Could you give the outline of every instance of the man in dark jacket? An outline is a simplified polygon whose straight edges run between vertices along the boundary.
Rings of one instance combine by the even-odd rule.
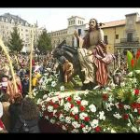
[[[25,76],[23,80],[22,81],[22,88],[23,86],[22,90],[24,91],[22,91],[23,95],[24,98],[28,93],[29,91],[29,78],[28,74],[25,74]]]

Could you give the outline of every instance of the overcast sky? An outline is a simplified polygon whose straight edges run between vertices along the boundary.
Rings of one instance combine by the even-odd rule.
[[[19,16],[30,23],[30,24],[34,24],[37,20],[38,22],[39,27],[45,27],[48,31],[52,31],[59,30],[67,28],[68,23],[67,19],[72,16],[79,16],[85,18],[85,22],[87,23],[88,22],[90,18],[95,18],[99,21],[97,22],[107,22],[117,20],[125,19],[125,15],[128,14],[137,12],[140,16],[140,8],[0,8],[0,15],[1,15],[5,13],[10,13],[14,15],[18,15]]]

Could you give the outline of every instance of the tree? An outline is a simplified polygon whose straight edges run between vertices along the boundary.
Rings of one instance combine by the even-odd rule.
[[[50,51],[52,48],[51,43],[51,39],[49,35],[48,35],[46,30],[44,30],[40,36],[37,44],[38,44],[37,47],[40,52],[43,53],[47,51]]]
[[[17,27],[15,27],[14,26],[13,31],[11,34],[11,38],[8,45],[9,49],[13,52],[14,51],[20,52],[21,51],[23,47],[23,42],[21,38],[20,40],[20,35],[18,33]]]

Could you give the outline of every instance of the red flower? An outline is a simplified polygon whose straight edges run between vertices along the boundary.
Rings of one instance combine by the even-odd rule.
[[[139,49],[136,54],[136,55],[137,60],[140,56],[140,49]]]
[[[85,117],[84,119],[87,123],[88,121],[89,123],[90,119],[89,117]]]
[[[97,126],[94,130],[97,132],[100,132],[101,131],[101,127]]]
[[[75,120],[79,120],[79,119],[78,115],[76,115],[74,116]]]
[[[71,104],[71,108],[75,107],[73,106],[75,105]]]
[[[119,108],[119,109],[123,109],[124,105],[121,103],[118,104]]]
[[[139,89],[135,89],[135,95],[138,95],[139,93]]]
[[[135,60],[133,58],[131,61],[131,65],[133,68],[135,64]]]
[[[85,125],[83,124],[81,124],[81,128],[85,127]]]
[[[123,116],[124,120],[126,120],[130,117],[129,116],[128,114],[124,114]]]
[[[131,104],[132,109],[136,109],[137,107],[137,102],[136,104],[135,102]]]
[[[0,128],[4,129],[5,127],[2,121],[1,120],[0,118]]]
[[[138,113],[140,116],[140,109],[138,109]]]
[[[140,109],[140,103],[137,103],[137,108]]]
[[[84,106],[80,106],[80,110],[83,111],[85,111],[85,107]]]
[[[57,104],[54,104],[53,106],[56,110],[59,106]]]
[[[68,97],[67,100],[69,102],[73,99],[70,97]]]
[[[81,103],[81,101],[76,101],[79,106]]]
[[[108,100],[108,95],[107,94],[103,94],[102,96],[103,100],[106,100],[104,101]]]

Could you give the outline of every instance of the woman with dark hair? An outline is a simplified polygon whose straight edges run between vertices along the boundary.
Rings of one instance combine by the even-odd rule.
[[[39,118],[39,111],[36,105],[32,99],[30,98],[24,98],[21,104],[21,111],[18,119],[12,131],[14,133],[38,133],[40,132],[38,124]]]

